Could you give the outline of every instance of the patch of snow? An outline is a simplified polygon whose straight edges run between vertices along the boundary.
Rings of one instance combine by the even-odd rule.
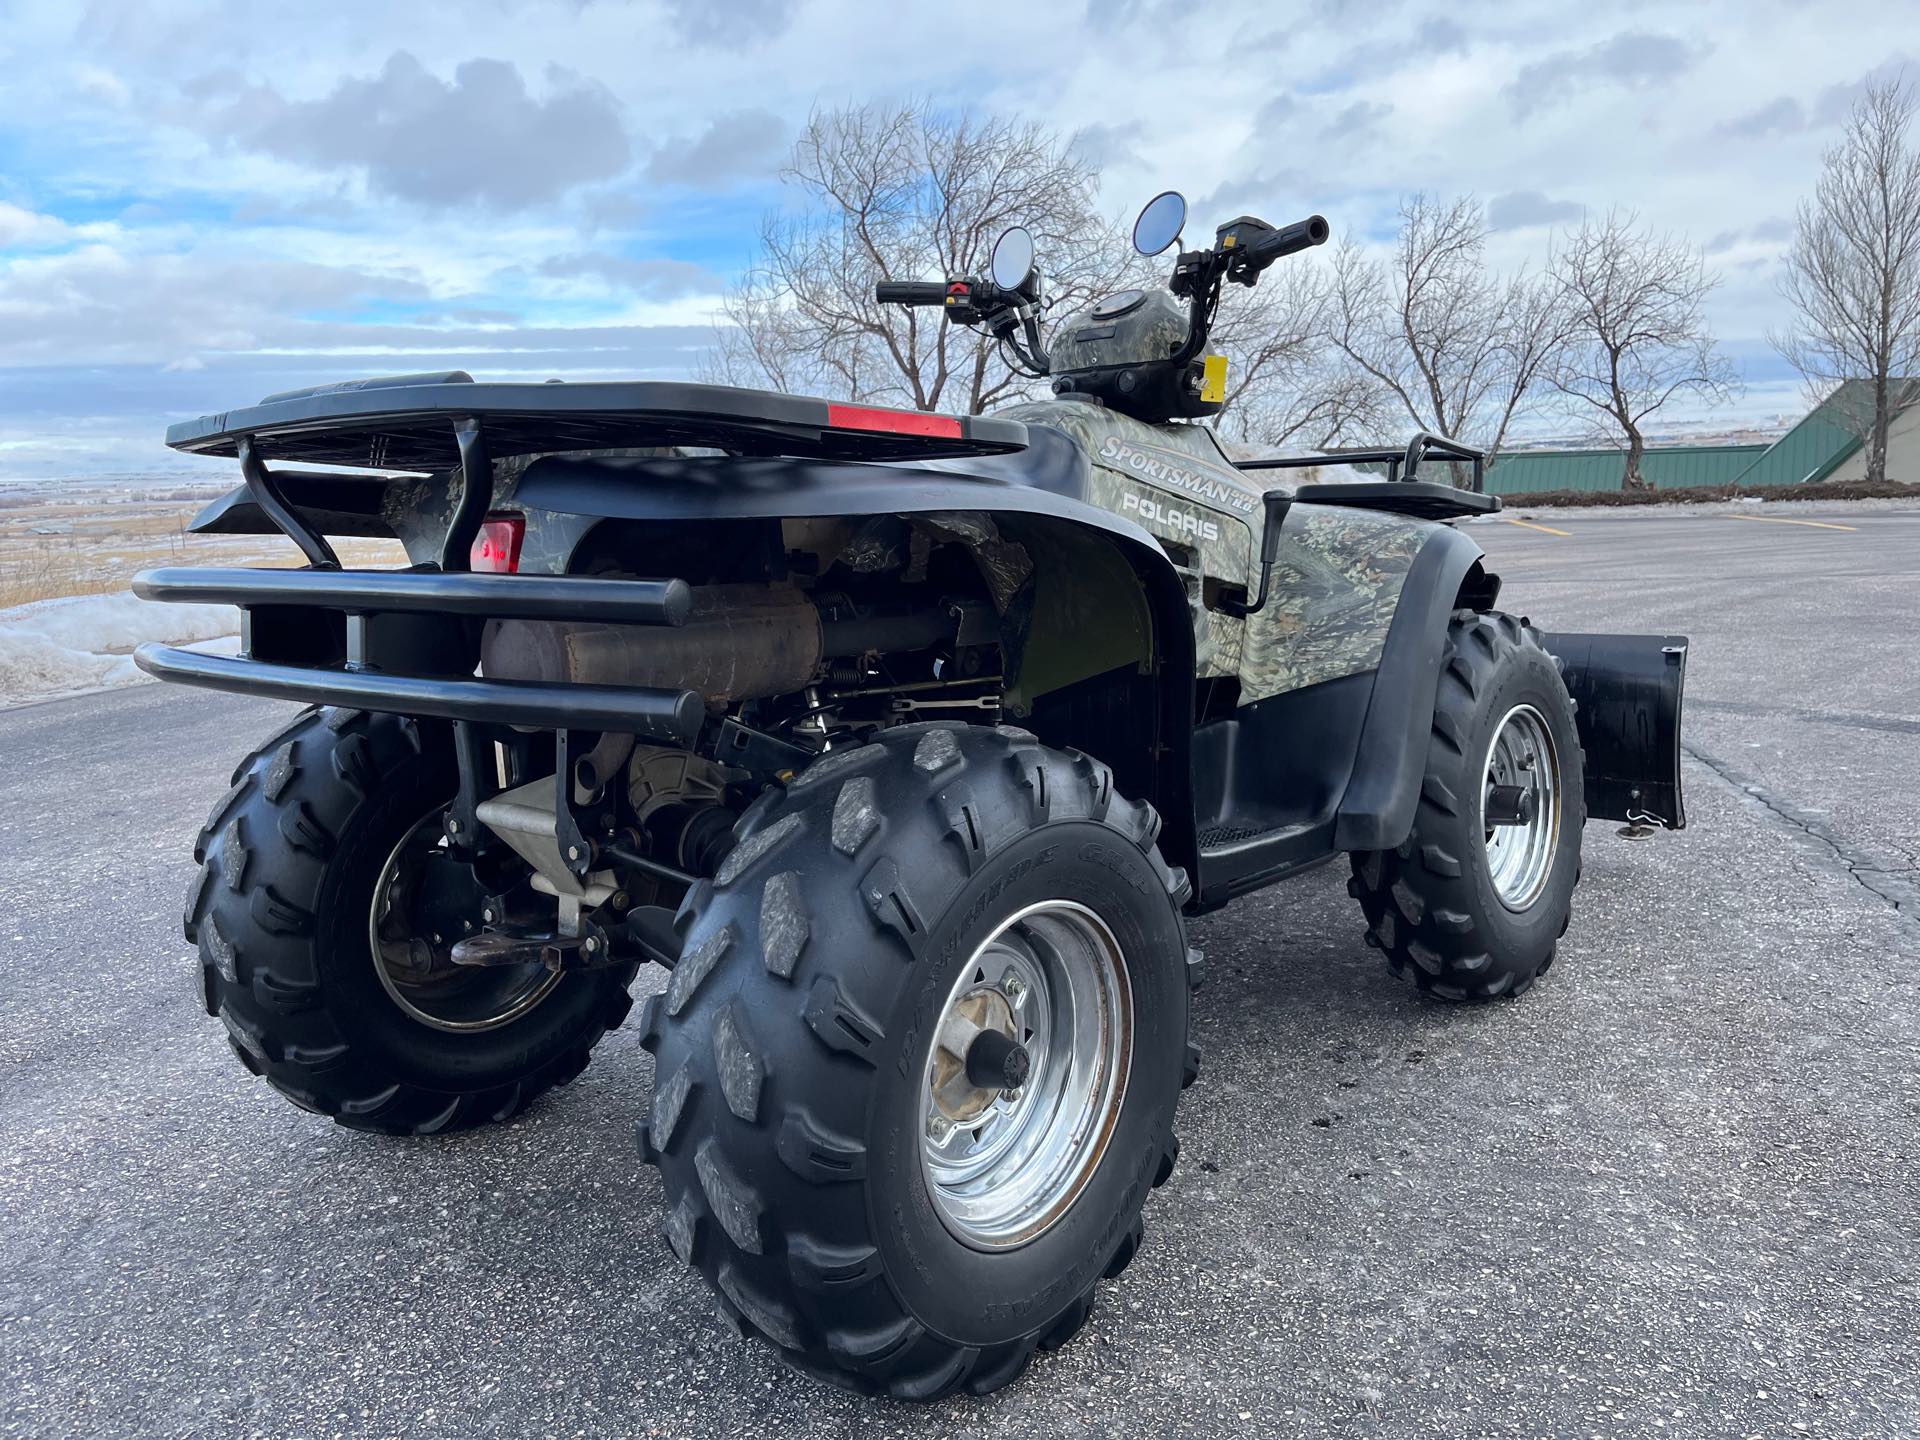
[[[140,643],[156,641],[227,653],[236,649],[240,612],[231,606],[166,604],[144,601],[128,593],[55,598],[0,610],[0,706],[129,684],[147,679],[133,664],[130,653]]]

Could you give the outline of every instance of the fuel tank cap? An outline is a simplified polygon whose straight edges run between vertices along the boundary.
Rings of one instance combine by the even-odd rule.
[[[1111,294],[1095,304],[1090,313],[1090,319],[1105,320],[1121,317],[1139,308],[1146,298],[1146,292],[1139,289],[1130,289]]]

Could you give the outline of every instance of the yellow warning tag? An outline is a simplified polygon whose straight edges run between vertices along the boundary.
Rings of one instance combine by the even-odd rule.
[[[1207,403],[1218,403],[1224,401],[1229,364],[1228,357],[1220,354],[1212,354],[1205,357],[1202,389],[1200,398]]]

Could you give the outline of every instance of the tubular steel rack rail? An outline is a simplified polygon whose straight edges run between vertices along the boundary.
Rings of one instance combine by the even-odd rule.
[[[1503,507],[1499,497],[1485,494],[1485,453],[1440,435],[1424,432],[1415,434],[1404,448],[1374,448],[1319,455],[1274,457],[1233,462],[1242,472],[1294,469],[1327,465],[1386,464],[1386,489],[1377,481],[1323,483],[1312,487],[1297,498],[1318,502],[1379,509],[1436,519],[1496,512]],[[1463,489],[1445,481],[1435,482],[1416,479],[1422,462],[1430,454],[1472,463],[1472,488]]]

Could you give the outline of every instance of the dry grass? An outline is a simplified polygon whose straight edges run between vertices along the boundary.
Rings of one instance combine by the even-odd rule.
[[[44,599],[122,591],[138,570],[168,564],[298,566],[304,559],[292,543],[278,536],[195,536],[185,526],[213,494],[189,497],[182,491],[130,496],[114,491],[78,487],[53,494],[8,497],[0,509],[0,608]],[[407,563],[398,542],[352,538],[335,544],[348,565],[389,566]]]

